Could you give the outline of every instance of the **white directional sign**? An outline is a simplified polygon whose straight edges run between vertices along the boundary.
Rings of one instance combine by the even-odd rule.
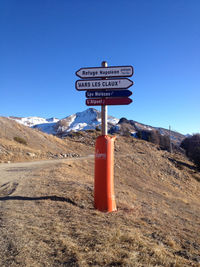
[[[122,78],[120,79],[115,79],[97,80],[78,80],[75,85],[77,90],[81,91],[88,90],[98,90],[96,89],[103,90],[110,89],[114,90],[121,89],[126,89],[133,85],[133,82],[130,80],[126,78]]]
[[[117,77],[130,77],[132,76],[134,71],[132,66],[117,66],[113,67],[109,67],[103,68],[105,67],[83,68],[79,69],[76,73],[77,76],[84,79],[91,78],[98,78]]]

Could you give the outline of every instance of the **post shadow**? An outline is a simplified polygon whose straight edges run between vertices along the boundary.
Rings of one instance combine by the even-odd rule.
[[[62,202],[66,202],[75,206],[79,207],[76,203],[69,198],[61,197],[54,195],[51,196],[47,196],[35,197],[17,196],[8,196],[0,197],[0,201],[18,200],[27,201],[46,200],[57,201]],[[81,206],[80,208],[82,208]]]

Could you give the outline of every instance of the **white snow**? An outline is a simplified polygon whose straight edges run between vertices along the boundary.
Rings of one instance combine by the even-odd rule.
[[[108,122],[114,125],[118,123],[119,121],[119,119],[112,117],[108,117]]]
[[[79,112],[75,114],[69,116],[64,119],[65,120],[68,122],[68,127],[65,127],[64,131],[68,132],[72,130],[73,131],[78,131],[82,130],[95,129],[96,127],[101,125],[101,120],[100,111],[95,110],[97,109],[90,108],[82,112]],[[114,125],[117,123],[118,123],[119,119],[109,116],[108,117],[108,122]]]
[[[137,132],[133,131],[129,133],[131,133],[131,136],[136,137],[137,137]]]
[[[10,119],[12,119],[19,123],[24,125],[27,126],[32,127],[36,125],[48,123],[53,123],[51,122],[56,123],[58,120],[59,122],[59,119],[53,118],[47,119],[39,117],[30,117],[14,118],[10,117]]]
[[[74,123],[73,126],[69,127],[71,128],[66,131],[72,131],[70,130],[74,131],[77,131],[82,130],[89,125],[86,123]]]
[[[57,123],[46,123],[42,124],[34,125],[33,128],[36,128],[42,131],[43,132],[50,134],[56,134],[55,128],[55,124]]]
[[[88,110],[74,114],[73,114],[61,120],[61,121],[60,125],[56,123],[59,122],[59,119],[53,118],[48,119],[37,117],[29,117],[19,118],[9,117],[19,123],[23,124],[23,125],[35,128],[39,128],[40,130],[49,134],[64,133],[64,132],[77,131],[92,129],[95,129],[96,127],[101,125],[101,112],[93,108],[86,109]],[[119,119],[115,118],[111,116],[108,116],[108,123],[115,125],[119,122]],[[63,124],[62,126],[62,122],[63,120]]]

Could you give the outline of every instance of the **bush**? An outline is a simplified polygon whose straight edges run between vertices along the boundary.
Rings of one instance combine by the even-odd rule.
[[[96,126],[95,130],[99,132],[101,131],[101,128],[98,126]]]
[[[185,138],[182,142],[180,146],[181,146],[181,148],[185,149],[187,157],[195,163],[200,170],[200,134],[196,134],[190,137]]]
[[[136,136],[138,137],[136,138],[143,139],[142,132],[143,131],[137,131]]]
[[[81,131],[74,132],[76,131],[70,131],[67,135],[70,137],[80,137],[84,135],[85,134]]]
[[[161,136],[158,131],[149,131],[148,141],[158,145],[160,145]]]
[[[169,136],[164,135],[164,136],[159,133],[158,131],[148,130],[141,130],[137,132],[137,137],[140,139],[142,139],[155,144],[159,145],[161,149],[165,150],[170,151],[170,141]]]
[[[130,129],[124,129],[122,133],[122,135],[127,137],[131,136],[131,134],[129,130]]]
[[[161,149],[166,150],[170,152],[170,140],[169,136],[165,135],[164,136],[160,134],[159,139],[160,137],[160,143],[159,144]]]
[[[87,129],[89,130],[85,130],[85,132],[90,133],[94,133],[94,129]]]
[[[12,138],[15,139],[13,140],[21,144],[26,145],[27,145],[27,142],[24,138],[20,137],[17,136],[17,137]]]

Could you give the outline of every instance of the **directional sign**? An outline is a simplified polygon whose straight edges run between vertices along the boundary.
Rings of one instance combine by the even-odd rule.
[[[88,78],[97,78],[116,77],[130,77],[132,76],[134,71],[132,66],[115,66],[113,67],[102,67],[86,68],[82,68],[77,71],[76,74],[78,77],[87,79]]]
[[[132,92],[128,90],[114,90],[110,91],[87,91],[85,94],[87,98],[94,98],[111,97],[128,97],[132,95]]]
[[[86,99],[86,105],[89,106],[93,106],[110,105],[127,105],[133,102],[132,101],[130,98],[107,98],[109,99],[104,98],[102,99]]]
[[[98,80],[78,80],[75,85],[77,90],[81,91],[88,90],[99,90],[114,89],[112,90],[119,89],[127,89],[134,84],[133,83],[131,80],[130,80],[126,78],[122,78],[120,79],[116,79]]]

